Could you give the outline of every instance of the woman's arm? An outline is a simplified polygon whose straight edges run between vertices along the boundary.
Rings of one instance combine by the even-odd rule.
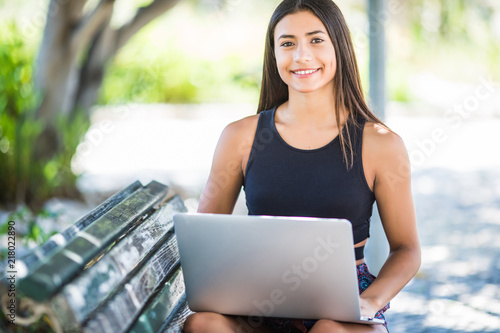
[[[361,295],[361,301],[368,315],[372,315],[387,304],[409,281],[416,273],[420,266],[420,248],[417,231],[415,212],[411,190],[411,168],[407,152],[403,142],[398,135],[370,122],[365,128],[365,132],[363,157],[365,165],[369,165],[372,173],[373,189],[384,230],[390,246],[390,253],[377,278]]]
[[[251,147],[256,124],[256,116],[251,116],[229,124],[226,126],[221,135],[216,148],[209,177],[201,196],[197,212],[204,213],[231,214],[232,213],[243,183],[243,170],[244,162],[248,157]]]

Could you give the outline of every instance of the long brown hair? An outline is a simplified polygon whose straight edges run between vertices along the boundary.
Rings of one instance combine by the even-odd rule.
[[[263,73],[259,103],[257,113],[280,105],[288,100],[288,87],[280,77],[275,56],[274,34],[276,25],[287,15],[303,11],[310,11],[320,19],[326,28],[335,49],[337,70],[334,78],[335,108],[340,140],[343,156],[348,169],[352,167],[354,158],[353,141],[358,138],[350,138],[349,126],[359,126],[358,118],[369,120],[383,125],[382,121],[373,114],[366,103],[363,93],[357,62],[349,29],[343,15],[337,5],[331,0],[284,0],[277,7],[270,20],[266,37]],[[339,109],[347,112],[346,130],[344,135],[341,126]]]

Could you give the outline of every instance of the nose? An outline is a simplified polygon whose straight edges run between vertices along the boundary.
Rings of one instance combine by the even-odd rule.
[[[308,43],[299,43],[294,53],[294,61],[299,63],[311,61],[312,59],[312,53],[310,47]]]

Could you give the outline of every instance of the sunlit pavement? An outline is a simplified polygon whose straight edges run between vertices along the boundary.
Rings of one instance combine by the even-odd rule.
[[[413,173],[413,179],[419,229],[423,252],[422,266],[417,276],[392,303],[392,307],[387,316],[392,332],[500,332],[500,326],[500,228],[500,170],[490,170],[459,172],[446,169],[428,169]]]
[[[500,332],[500,156],[497,145],[500,140],[500,118],[476,116],[452,122],[443,117],[401,117],[396,110],[387,116],[387,124],[402,137],[409,151],[413,169],[413,187],[423,254],[422,266],[417,276],[392,302],[387,315],[391,332]],[[93,126],[75,161],[75,170],[83,172],[80,185],[89,198],[96,198],[96,194],[111,193],[136,179],[146,182],[152,179],[171,184],[187,198],[199,196],[207,177],[215,145],[222,130],[227,123],[254,113],[254,105],[142,106],[131,105],[118,108],[100,109],[94,113]],[[196,209],[196,199],[187,199],[190,209]],[[244,213],[244,203],[240,200],[238,211]]]
[[[391,332],[500,332],[500,164],[497,144],[500,139],[498,131],[500,118],[477,118],[464,120],[454,128],[443,118],[432,118],[400,119],[394,117],[387,122],[404,137],[414,167],[412,180],[419,230],[423,253],[422,266],[416,278],[393,300],[391,310],[386,314]],[[432,132],[442,133],[441,142],[432,141]]]

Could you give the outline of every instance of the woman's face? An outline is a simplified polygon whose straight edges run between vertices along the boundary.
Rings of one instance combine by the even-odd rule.
[[[323,90],[333,93],[333,81],[336,71],[336,57],[334,47],[326,29],[321,20],[310,11],[302,11],[297,13],[285,16],[276,26],[274,36],[276,61],[279,73],[283,81],[288,85],[290,94],[294,91],[302,93],[306,93]]]

